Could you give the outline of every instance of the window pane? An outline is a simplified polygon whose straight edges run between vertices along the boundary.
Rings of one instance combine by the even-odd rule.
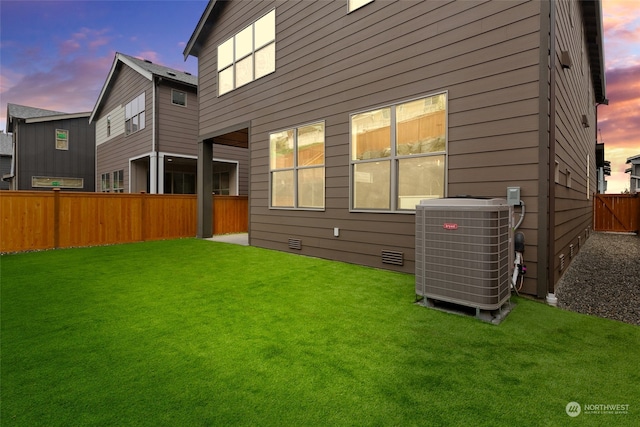
[[[352,147],[352,160],[362,160],[389,157],[391,153],[390,109],[387,108],[379,110],[353,115],[351,119]]]
[[[141,92],[143,93],[138,97],[138,113],[142,111],[145,111],[146,107],[145,102],[145,92]]]
[[[324,178],[325,172],[324,167],[313,167],[315,168],[298,169],[298,207],[317,208],[324,208]]]
[[[272,170],[277,169],[294,167],[294,160],[293,156],[294,152],[294,130],[286,130],[286,131],[275,133],[270,135],[270,166]]]
[[[219,95],[221,95],[230,91],[234,89],[234,75],[233,73],[234,67],[230,67],[218,73]]]
[[[324,163],[324,123],[318,123],[303,127],[298,129],[298,160],[298,166],[323,165]]]
[[[445,110],[445,94],[435,96],[398,105],[396,109],[397,151],[398,156],[437,152],[445,152],[446,139],[445,126],[446,121]]]
[[[172,103],[177,105],[186,106],[186,93],[181,91],[172,90]]]
[[[218,71],[222,70],[233,63],[234,57],[233,42],[233,38],[232,38],[219,45],[217,49],[218,61],[217,67]]]
[[[249,56],[244,59],[236,63],[235,67],[236,69],[236,81],[235,87],[237,88],[252,81],[253,79],[253,56]]]
[[[139,128],[140,130],[145,128],[145,113],[143,110],[139,115]]]
[[[275,71],[275,43],[271,43],[255,53],[255,79],[257,79]]]
[[[348,0],[349,7],[349,11],[352,11],[357,9],[373,1],[374,0]]]
[[[132,126],[131,130],[132,132],[136,132],[139,128],[138,127],[138,120],[139,116],[134,116],[132,119]]]
[[[443,154],[442,156],[432,156],[400,159],[398,170],[398,208],[414,210],[416,205],[423,199],[439,198],[444,197],[444,170],[445,158]]]
[[[253,51],[253,26],[250,25],[235,36],[235,61],[249,54]]]
[[[255,26],[255,48],[258,48],[270,42],[275,40],[275,9],[263,17],[256,21]]]
[[[353,208],[358,209],[390,209],[390,161],[371,162],[355,164],[353,172],[354,187],[353,188]]]
[[[272,188],[271,195],[272,195],[271,202],[272,206],[279,207],[294,207],[294,170],[288,170],[286,171],[272,172],[272,180],[271,184]]]
[[[131,107],[131,103],[127,103],[125,107],[125,120],[129,120],[132,116]]]

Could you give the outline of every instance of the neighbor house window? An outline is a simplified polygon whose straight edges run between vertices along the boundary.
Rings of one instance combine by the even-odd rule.
[[[111,135],[111,117],[109,114],[107,117],[107,124],[106,122],[107,128],[107,137],[110,137]]]
[[[57,129],[55,131],[56,141],[55,148],[58,150],[68,150],[69,148],[69,139],[68,141],[69,134],[69,130]]]
[[[217,46],[218,61],[217,65],[218,77],[218,94],[221,95],[235,89],[275,71],[275,9]]]
[[[127,135],[136,132],[145,128],[145,92],[144,92],[134,99],[125,106],[125,130]]]
[[[172,90],[171,95],[172,93],[172,104],[176,105],[185,106],[186,106],[187,101],[186,100],[186,93],[181,91],[176,90]]]
[[[353,11],[367,4],[372,2],[374,0],[348,0],[348,4],[349,12]]]
[[[213,188],[212,190],[214,194],[223,195],[230,195],[230,175],[228,171],[223,172],[213,172]]]
[[[318,122],[270,134],[270,181],[271,187],[270,196],[270,206],[276,208],[324,209],[325,187],[325,122]]]
[[[83,189],[83,178],[57,177],[48,177],[32,176],[32,187],[37,188],[62,188]]]
[[[124,192],[124,170],[121,170],[113,172],[113,192],[120,193]]]
[[[164,189],[164,194],[196,194],[196,178],[195,174],[178,172],[165,172]]]
[[[102,174],[101,175],[101,184],[100,188],[101,192],[109,192],[111,189],[111,174],[109,173],[104,173]]]
[[[447,95],[443,93],[378,109],[351,115],[351,209],[356,210],[401,211],[413,211],[421,199],[442,198],[445,192],[445,172],[447,137]]]

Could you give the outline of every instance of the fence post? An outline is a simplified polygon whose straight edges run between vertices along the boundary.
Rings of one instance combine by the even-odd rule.
[[[147,206],[146,205],[147,201],[146,200],[146,194],[145,190],[140,192],[141,196],[141,202],[140,219],[141,235],[141,239],[143,242],[146,241],[146,234],[147,234],[145,218]]]
[[[54,201],[53,224],[53,245],[55,249],[59,248],[60,228],[60,188],[53,188],[54,196]]]

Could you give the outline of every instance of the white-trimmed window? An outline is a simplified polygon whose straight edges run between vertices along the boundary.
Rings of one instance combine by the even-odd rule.
[[[447,93],[440,93],[403,103],[351,115],[350,123],[351,131],[350,151],[351,185],[351,209],[357,211],[414,211],[417,204],[423,199],[445,197],[445,186],[447,135]]]
[[[374,0],[348,0],[348,11],[351,12],[367,4],[372,2]]]
[[[120,170],[118,171],[113,172],[113,192],[118,193],[123,193],[124,191],[124,170]]]
[[[142,92],[139,96],[134,99],[125,106],[125,133],[128,135],[136,132],[145,128],[145,92]]]
[[[186,92],[173,89],[172,88],[171,94],[172,100],[172,104],[176,105],[185,106],[187,105],[187,97]]]
[[[275,8],[268,13],[221,44],[217,46],[218,96],[224,94],[275,71]]]
[[[104,173],[102,174],[101,175],[101,180],[100,191],[103,192],[110,192],[111,190],[111,174],[109,173]]]
[[[269,137],[270,147],[269,151],[270,163],[270,207],[275,208],[325,209],[325,122],[317,122],[273,133]]]
[[[55,132],[56,139],[55,148],[58,150],[68,150],[69,148],[69,131],[64,129],[56,129]]]

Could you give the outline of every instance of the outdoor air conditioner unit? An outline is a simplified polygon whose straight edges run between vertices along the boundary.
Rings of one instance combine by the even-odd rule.
[[[425,301],[434,300],[475,308],[477,316],[482,318],[480,310],[499,310],[510,298],[509,250],[510,242],[510,208],[505,199],[486,199],[466,197],[424,200],[416,208],[416,226],[415,265],[416,295],[424,297]]]

